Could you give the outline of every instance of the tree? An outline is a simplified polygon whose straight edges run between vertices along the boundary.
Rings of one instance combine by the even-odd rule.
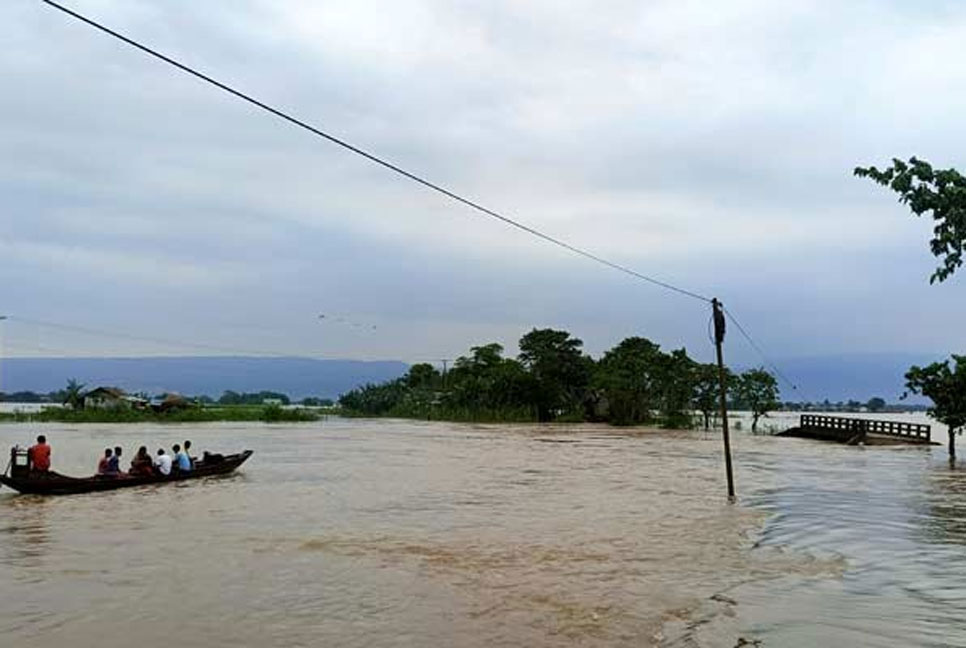
[[[436,385],[440,377],[440,373],[431,365],[427,363],[420,363],[412,366],[407,374],[406,379],[408,385],[413,388],[431,388]]]
[[[82,396],[85,384],[79,383],[75,378],[70,378],[63,393],[63,398],[62,403],[73,409],[83,409],[83,400]]]
[[[513,416],[512,412],[519,414],[521,410],[533,410],[533,379],[518,360],[502,357],[503,347],[497,342],[471,348],[472,355],[459,357],[447,377],[446,404],[464,411],[472,416]]]
[[[658,345],[643,337],[631,337],[624,340],[611,350],[607,351],[598,363],[594,378],[594,386],[601,390],[607,404],[607,420],[614,425],[633,425],[648,422],[651,418],[651,411],[659,406],[659,377],[662,372],[662,353]]]
[[[218,403],[224,405],[237,405],[242,403],[242,395],[232,390],[225,390],[218,400]]]
[[[720,392],[718,368],[716,364],[698,364],[695,369],[694,398],[693,402],[694,408],[702,413],[706,430],[710,428],[710,420],[720,407]],[[726,385],[734,381],[733,375],[726,367]]]
[[[387,415],[402,402],[409,391],[404,378],[398,378],[379,385],[368,384],[350,391],[340,396],[339,401],[340,405],[348,411],[366,415],[377,416]]]
[[[757,431],[757,424],[760,417],[779,407],[777,380],[763,368],[746,370],[738,376],[734,386],[734,397],[738,404],[751,412],[753,417],[752,432]]]
[[[217,402],[222,405],[261,405],[267,400],[279,401],[282,405],[289,405],[291,401],[287,394],[271,391],[264,391],[249,393],[240,393],[230,390],[225,390]]]
[[[948,427],[950,457],[955,459],[955,433],[961,433],[966,423],[966,356],[952,354],[953,368],[948,361],[933,363],[925,367],[914,366],[905,374],[907,394],[921,394],[931,400],[934,405],[928,410],[928,414]]]
[[[669,354],[661,354],[660,369],[658,377],[660,386],[660,409],[665,427],[675,428],[691,426],[690,410],[694,396],[697,377],[696,373],[698,364],[689,357],[684,348],[673,351]]]
[[[913,157],[907,163],[894,158],[891,166],[881,171],[874,166],[865,168],[857,167],[853,170],[856,176],[870,178],[879,184],[888,187],[898,194],[900,202],[908,205],[917,217],[929,212],[935,222],[934,235],[930,243],[932,253],[943,261],[930,277],[930,283],[942,282],[954,273],[963,263],[963,253],[966,242],[966,178],[954,169],[934,170],[929,163]]]
[[[871,412],[878,412],[883,410],[886,406],[886,402],[883,398],[879,397],[873,397],[868,401],[866,405],[867,409]]]
[[[573,410],[583,402],[589,382],[591,366],[581,352],[582,341],[571,336],[568,332],[550,329],[534,329],[522,337],[519,343],[520,353],[518,358],[535,381],[535,401],[539,421],[550,421],[562,411]]]

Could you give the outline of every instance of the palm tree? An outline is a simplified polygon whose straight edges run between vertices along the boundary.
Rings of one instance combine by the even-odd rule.
[[[63,404],[73,409],[83,409],[83,401],[82,394],[86,384],[79,383],[76,379],[72,378],[68,380],[67,386],[63,393]]]

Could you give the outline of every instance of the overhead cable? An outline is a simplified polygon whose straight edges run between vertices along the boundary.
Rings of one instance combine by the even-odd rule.
[[[408,179],[474,210],[535,237],[614,270],[673,292],[711,304],[711,298],[650,276],[550,235],[496,211],[399,166],[272,106],[197,70],[52,0],[39,0],[45,4],[180,70],[269,113]],[[769,359],[761,348],[727,309],[726,313],[752,347],[775,372],[792,387],[796,388]]]
[[[727,316],[750,345],[759,355],[762,359],[776,375],[787,383],[793,390],[797,390],[797,385],[787,378],[756,342],[730,311],[726,307],[722,307],[724,312]]]
[[[674,292],[709,303],[710,298],[641,273],[621,264],[612,261],[543,232],[480,204],[421,176],[307,123],[199,71],[97,22],[52,0],[39,0],[44,3],[135,48],[265,111],[404,177],[477,211],[536,237],[615,270]]]
[[[337,359],[319,354],[294,353],[275,349],[259,349],[234,347],[116,331],[10,315],[6,318],[11,322],[41,328],[47,328],[90,336],[111,339],[120,339],[154,344],[164,348],[207,351],[238,356],[319,360]],[[18,348],[22,350],[31,350],[38,349],[65,353],[66,349],[56,349],[40,344],[32,345],[28,342],[23,342]],[[381,361],[383,358],[371,357],[357,357],[350,360],[359,362]],[[406,358],[403,362],[420,362],[421,358]],[[433,362],[439,358],[433,357]]]
[[[221,353],[243,354],[257,356],[282,357],[300,357],[293,354],[271,351],[244,349],[150,336],[132,334],[121,332],[115,332],[81,326],[27,318],[12,315],[7,318],[11,321],[39,327],[55,329],[99,337],[122,339],[140,342],[148,342],[162,347],[214,351]]]

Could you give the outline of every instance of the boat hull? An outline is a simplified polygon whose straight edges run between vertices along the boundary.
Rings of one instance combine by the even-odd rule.
[[[223,460],[216,463],[199,462],[191,472],[168,475],[126,476],[111,478],[98,477],[76,478],[53,472],[41,477],[14,478],[6,475],[0,475],[0,483],[23,494],[48,495],[65,495],[114,490],[154,484],[162,484],[186,481],[211,476],[228,474],[239,468],[254,452],[250,450],[246,450],[241,453],[224,456]]]

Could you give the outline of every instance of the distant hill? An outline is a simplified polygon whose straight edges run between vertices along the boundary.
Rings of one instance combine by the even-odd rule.
[[[226,390],[251,392],[265,390],[281,391],[295,398],[310,396],[333,398],[359,385],[384,381],[403,375],[410,365],[397,361],[320,360],[288,357],[187,357],[84,358],[0,358],[0,388],[5,392],[23,391],[48,392],[62,388],[70,377],[92,386],[103,385],[118,386],[130,392],[146,391],[152,395],[168,391],[216,397]],[[859,354],[778,359],[777,365],[800,389],[794,390],[780,380],[782,400],[819,402],[827,398],[833,402],[853,399],[863,402],[877,395],[892,403],[903,393],[904,373],[913,364],[926,364],[943,358],[934,354],[902,354]],[[909,403],[922,403],[921,399],[910,399]]]
[[[320,360],[290,357],[214,357],[59,358],[0,358],[0,389],[7,393],[19,391],[49,392],[63,388],[70,377],[90,386],[103,385],[116,386],[130,392],[146,392],[152,395],[167,392],[217,397],[225,390],[244,392],[271,390],[283,392],[294,398],[310,396],[335,399],[341,394],[357,386],[370,382],[380,382],[402,376],[410,365],[397,361]]]
[[[922,365],[945,359],[943,356],[924,353],[886,353],[880,354],[859,354],[790,358],[781,359],[777,363],[782,372],[799,387],[793,391],[784,381],[780,381],[782,399],[788,401],[806,401],[819,402],[827,399],[832,402],[854,400],[865,402],[878,395],[890,403],[897,403],[904,390],[904,373],[914,364]],[[915,404],[927,402],[920,398],[910,398],[906,403]]]

